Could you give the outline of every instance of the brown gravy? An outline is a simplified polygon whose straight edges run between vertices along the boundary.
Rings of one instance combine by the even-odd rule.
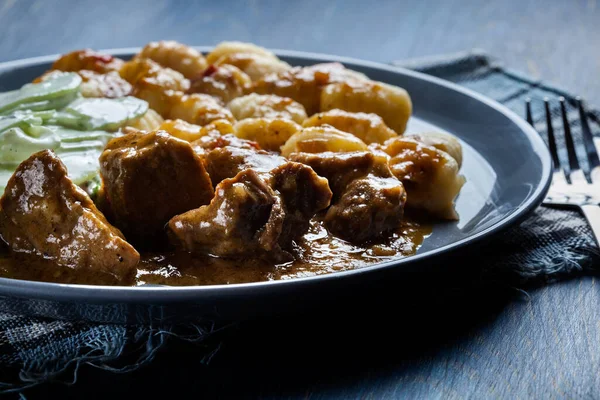
[[[151,284],[178,286],[227,284],[291,279],[361,268],[379,262],[401,258],[414,254],[423,241],[431,232],[431,225],[414,218],[407,217],[396,232],[380,242],[361,245],[354,245],[330,235],[318,220],[314,219],[308,232],[296,245],[294,250],[296,259],[286,264],[276,264],[260,259],[228,259],[177,252],[143,254],[137,272],[136,285]],[[34,259],[4,252],[0,258],[0,276],[11,278],[64,283],[79,283],[94,284],[93,276],[79,274],[72,270],[58,268],[49,261]]]

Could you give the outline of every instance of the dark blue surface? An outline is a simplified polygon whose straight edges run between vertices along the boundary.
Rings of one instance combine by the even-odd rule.
[[[62,386],[43,386],[31,392],[31,397],[42,396],[102,398],[113,397],[172,397],[177,389],[198,396],[345,398],[420,397],[535,398],[597,397],[600,392],[600,325],[598,314],[600,295],[596,278],[582,278],[528,290],[528,297],[515,289],[472,286],[467,283],[478,270],[464,265],[453,274],[439,274],[407,280],[403,285],[362,293],[372,300],[355,303],[340,298],[339,309],[253,323],[227,337],[210,367],[200,364],[202,352],[185,345],[161,354],[151,366],[130,375],[116,375],[87,367],[80,371],[78,384],[68,391]],[[365,1],[252,2],[242,6],[236,2],[218,1],[204,2],[87,1],[37,2],[8,0],[0,4],[2,35],[0,57],[1,61],[67,51],[79,47],[107,48],[144,45],[149,40],[169,38],[200,45],[231,39],[252,41],[270,47],[324,52],[381,61],[481,48],[506,61],[508,65],[580,93],[594,104],[600,104],[600,25],[600,4],[592,0],[569,1],[517,0],[488,2],[458,0],[409,2],[381,1],[367,7]]]

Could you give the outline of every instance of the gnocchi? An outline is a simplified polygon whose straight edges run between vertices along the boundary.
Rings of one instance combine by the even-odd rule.
[[[67,72],[77,72],[83,70],[87,70],[102,73],[106,73],[112,71],[118,71],[121,67],[124,61],[110,55],[99,53],[88,49],[71,52],[61,56],[53,64],[51,69]]]
[[[399,135],[386,125],[381,117],[376,114],[360,112],[356,113],[335,109],[317,114],[312,116],[303,123],[303,127],[330,125],[340,130],[353,134],[367,144],[376,143],[382,143],[391,138]]]
[[[224,119],[233,122],[235,121],[230,111],[221,105],[218,100],[211,96],[204,94],[193,94],[185,95],[175,92],[170,94],[172,101],[172,106],[168,113],[168,119],[181,119],[187,122],[203,126],[208,124],[216,120]]]
[[[262,47],[253,44],[236,41],[226,41],[219,44],[207,55],[206,59],[209,64],[214,64],[222,57],[234,54],[252,54],[276,60],[278,59],[275,54]]]
[[[180,73],[188,79],[192,79],[201,75],[208,65],[206,60],[202,54],[193,48],[175,41],[160,41],[156,42],[151,42],[144,47],[137,57],[150,59],[165,67],[172,69]]]
[[[320,108],[322,112],[334,109],[341,109],[346,111],[374,113],[380,116],[387,125],[399,134],[404,133],[409,118],[412,112],[412,104],[409,95],[404,89],[383,83],[365,80],[350,79],[345,81],[329,84],[323,89],[320,98]]]
[[[140,83],[146,83],[154,86],[160,90],[168,90],[185,91],[189,89],[189,80],[185,78],[182,74],[172,69],[164,67],[150,59],[140,58],[135,58],[125,63],[124,63],[119,72],[122,78],[135,87]]]
[[[301,126],[293,121],[284,119],[253,118],[249,118],[238,122],[234,125],[235,131],[235,135],[240,138],[257,142],[263,149],[275,151],[279,151],[282,145],[293,135],[301,130]]]
[[[425,211],[436,217],[449,220],[455,220],[459,218],[454,208],[454,201],[465,182],[465,178],[459,174],[459,166],[455,159],[447,153],[436,148],[417,141],[408,137],[399,137],[388,140],[382,145],[371,145],[372,151],[386,153],[389,157],[389,165],[392,172],[404,185],[407,193],[407,206]]]
[[[128,126],[135,129],[149,132],[154,130],[159,129],[164,122],[163,118],[153,109],[148,109],[146,113],[141,117],[129,123]]]
[[[460,169],[462,165],[463,154],[462,153],[462,147],[457,138],[450,134],[439,132],[422,132],[424,133],[413,134],[407,137],[436,148],[449,154],[457,163]]]
[[[192,82],[189,91],[191,93],[202,93],[211,95],[219,99],[225,104],[231,100],[245,94],[246,89],[250,86],[251,82],[250,78],[245,73],[235,66],[229,65],[225,65],[217,66],[211,65],[202,76]]]
[[[367,145],[361,140],[352,134],[338,130],[331,126],[327,125],[305,128],[288,139],[281,149],[281,153],[284,157],[288,157],[292,154],[301,152],[306,153],[337,152],[343,152],[364,151],[368,150]]]
[[[179,119],[173,120],[166,120],[160,125],[158,129],[163,130],[175,137],[186,141],[191,142],[198,139],[202,136],[201,131],[202,127]]]
[[[237,67],[244,72],[254,81],[261,79],[264,76],[271,73],[279,73],[287,70],[291,68],[289,64],[273,57],[249,53],[232,53],[221,56],[215,63],[215,65],[232,65]]]
[[[272,95],[260,95],[253,93],[248,95],[236,98],[229,103],[228,107],[236,119],[241,120],[248,118],[269,118],[288,119],[301,124],[307,117],[304,107],[299,103],[289,98]]]

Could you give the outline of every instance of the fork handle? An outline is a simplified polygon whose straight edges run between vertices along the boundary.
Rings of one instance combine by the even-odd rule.
[[[591,228],[593,234],[596,241],[596,244],[600,246],[600,206],[596,205],[582,205],[581,209]]]

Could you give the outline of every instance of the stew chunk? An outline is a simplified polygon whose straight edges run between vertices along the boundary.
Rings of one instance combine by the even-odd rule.
[[[107,201],[115,224],[124,231],[131,240],[144,245],[152,245],[163,239],[165,225],[173,216],[209,203],[213,195],[213,187],[202,162],[189,143],[171,136],[167,132],[158,130],[150,133],[135,132],[110,140],[100,158],[101,174]]]
[[[2,209],[0,213],[0,236],[14,253],[24,253],[38,258],[52,261],[72,277],[73,281],[80,283],[109,284],[132,284],[135,276],[135,268],[139,260],[139,254],[124,238],[120,231],[109,224],[102,213],[96,208],[89,196],[69,179],[64,165],[51,150],[45,150],[34,154],[28,159],[21,163],[9,181],[0,202]],[[41,273],[51,274],[54,281],[60,271],[54,270]]]
[[[212,182],[215,186],[224,179],[235,177],[238,173],[247,169],[253,169],[257,172],[268,172],[280,165],[284,164],[288,161],[279,155],[261,149],[258,143],[250,140],[239,138],[232,134],[226,134],[222,135],[213,131],[193,142],[192,145],[197,154],[203,159]]]
[[[397,227],[402,218],[406,195],[403,185],[390,171],[386,157],[377,155],[370,152],[354,152],[342,153],[325,152],[321,153],[292,153],[289,159],[311,166],[319,176],[327,177],[334,196],[333,201],[325,216],[325,225],[334,235],[353,242],[361,242],[375,238]]]
[[[218,256],[268,256],[280,261],[292,259],[289,251],[293,240],[303,235],[308,229],[310,220],[314,214],[328,206],[332,195],[326,179],[320,177],[308,166],[292,162],[288,162],[266,173],[260,173],[252,169],[243,170],[233,178],[223,180],[216,188],[214,197],[210,204],[175,217],[169,223],[169,231],[172,242],[185,251],[210,254]]]

